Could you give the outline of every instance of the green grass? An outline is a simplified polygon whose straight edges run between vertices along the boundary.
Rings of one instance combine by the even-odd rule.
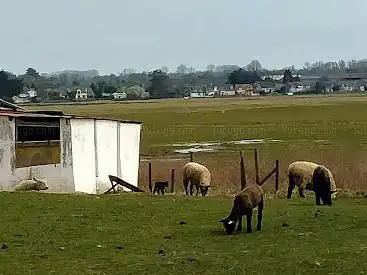
[[[218,220],[228,215],[232,204],[231,199],[222,197],[188,198],[181,196],[152,196],[148,194],[128,194],[104,196],[84,196],[28,193],[30,194],[0,193],[0,243],[7,243],[9,247],[8,252],[0,252],[0,274],[229,274],[359,274],[367,271],[367,232],[366,223],[367,200],[342,198],[336,201],[333,207],[315,207],[313,196],[301,201],[296,195],[291,201],[266,199],[262,231],[249,234],[244,233],[226,236]],[[256,229],[256,214],[253,219],[253,228]],[[314,217],[317,209],[321,211],[319,217]],[[185,225],[178,225],[181,220],[187,221]],[[163,249],[164,255],[158,253],[158,249]],[[284,227],[282,223],[287,223],[290,227]],[[164,239],[168,234],[172,239]],[[196,259],[190,263],[189,257]]]
[[[142,154],[157,155],[172,153],[172,148],[163,145],[180,142],[227,141],[256,138],[263,138],[284,139],[295,144],[317,139],[327,139],[332,141],[335,146],[344,146],[358,148],[363,144],[367,130],[367,96],[329,96],[289,97],[285,96],[250,99],[245,98],[186,100],[181,99],[167,100],[157,100],[138,102],[99,104],[40,106],[36,107],[43,109],[56,109],[75,114],[138,120],[144,122],[142,137]]]

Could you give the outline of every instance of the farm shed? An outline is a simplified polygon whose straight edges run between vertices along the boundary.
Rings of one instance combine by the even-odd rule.
[[[116,176],[137,187],[138,183],[138,177],[140,145],[141,122],[75,116],[54,112],[29,112],[0,108],[0,191],[11,191],[18,182],[24,179],[29,179],[33,177],[46,178],[49,188],[48,192],[84,192],[92,194],[105,192],[111,186],[108,175]]]

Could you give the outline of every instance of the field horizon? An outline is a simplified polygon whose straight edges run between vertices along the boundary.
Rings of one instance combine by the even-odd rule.
[[[189,150],[194,151],[194,159],[208,167],[212,172],[213,183],[216,187],[211,192],[212,194],[223,193],[232,193],[238,190],[240,182],[239,161],[240,150],[244,152],[247,178],[248,183],[255,180],[253,149],[258,149],[259,155],[260,177],[264,177],[273,167],[276,159],[280,162],[280,187],[283,192],[286,187],[286,168],[294,160],[308,160],[324,164],[334,173],[338,188],[360,192],[367,191],[367,184],[364,179],[367,175],[366,155],[367,151],[367,96],[363,94],[344,95],[283,96],[195,99],[174,99],[112,102],[86,103],[71,105],[29,105],[28,109],[59,110],[72,114],[143,121],[141,144],[141,158],[139,174],[139,186],[147,190],[148,177],[147,173],[148,161],[152,163],[152,180],[170,180],[171,169],[175,169],[175,191],[183,193],[181,168],[189,159]],[[273,177],[265,185],[265,189],[273,190]]]

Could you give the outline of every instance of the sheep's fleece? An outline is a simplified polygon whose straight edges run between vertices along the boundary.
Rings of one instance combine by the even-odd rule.
[[[14,191],[30,191],[34,190],[38,191],[42,190],[46,190],[48,189],[48,185],[47,184],[46,179],[40,179],[34,178],[30,180],[23,180],[18,184],[15,186]]]
[[[318,164],[316,163],[305,161],[297,161],[292,163],[291,163],[288,168],[288,175],[290,174],[297,175],[302,177],[302,184],[301,182],[302,187],[305,187],[308,182],[312,183],[312,179],[313,173],[316,168],[316,167],[321,166],[325,168],[328,172],[330,178],[331,186],[331,192],[336,192],[337,190],[334,178],[330,170],[323,165]]]
[[[189,162],[184,166],[183,171],[183,177],[191,182],[191,184],[195,185],[199,185],[201,184],[205,186],[210,186],[211,179],[211,175],[210,172],[207,167],[198,163],[194,162]]]

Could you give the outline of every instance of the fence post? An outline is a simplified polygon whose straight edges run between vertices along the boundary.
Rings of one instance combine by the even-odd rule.
[[[279,187],[279,160],[276,160],[276,164],[275,177],[275,192],[277,192]]]
[[[190,162],[193,162],[193,152],[190,152]]]
[[[152,171],[151,162],[149,162],[148,165],[148,184],[150,192],[152,192]]]
[[[240,170],[241,186],[241,190],[245,188],[246,186],[246,176],[244,162],[243,156],[243,152],[241,150],[240,153]]]
[[[171,169],[171,193],[174,193],[175,176],[175,169]]]
[[[258,158],[258,153],[257,149],[254,150],[255,156],[255,163],[256,183],[259,184],[259,173]]]

